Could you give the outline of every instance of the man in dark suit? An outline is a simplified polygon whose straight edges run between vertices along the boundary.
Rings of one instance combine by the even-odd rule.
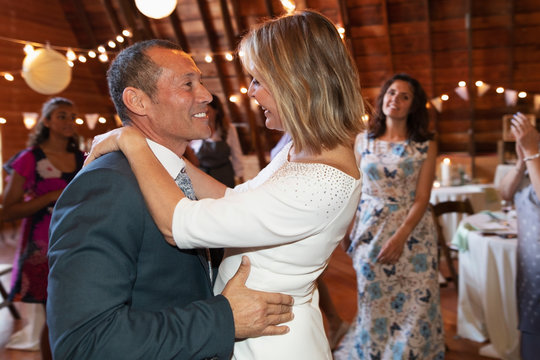
[[[292,319],[290,309],[292,298],[284,295],[258,292],[246,288],[244,284],[249,272],[249,262],[244,263],[221,295],[213,296],[212,284],[221,255],[220,251],[203,249],[181,250],[166,243],[151,217],[127,160],[119,151],[101,157],[82,170],[64,191],[56,205],[50,227],[49,268],[47,315],[53,353],[56,359],[220,359],[231,357],[235,338],[284,334],[289,328],[277,325]],[[136,127],[145,134],[155,155],[174,178],[183,171],[182,155],[189,141],[210,136],[206,106],[212,98],[201,82],[201,74],[192,59],[174,44],[158,39],[135,44],[119,54],[107,74],[111,96],[123,123]],[[187,196],[191,189],[185,182],[177,181]]]

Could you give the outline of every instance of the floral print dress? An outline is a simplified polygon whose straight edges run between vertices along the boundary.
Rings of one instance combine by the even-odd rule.
[[[377,263],[376,258],[384,245],[406,218],[415,198],[415,192],[420,169],[427,156],[428,141],[419,143],[410,141],[392,142],[370,139],[364,134],[359,134],[354,148],[360,158],[360,167],[363,177],[362,195],[351,236],[352,242],[348,250],[357,274],[358,296],[358,312],[356,321],[334,354],[336,359],[444,359],[443,325],[440,310],[436,233],[431,213],[428,209],[407,241],[399,261],[394,266]]]
[[[47,257],[48,243],[48,233],[52,210],[55,203],[51,203],[31,216],[23,219],[21,226],[21,238],[19,242],[14,261],[14,269],[12,275],[11,292],[9,296],[10,300],[34,303],[45,303],[47,298],[48,261]],[[84,160],[83,152],[76,151],[76,171],[68,173],[62,172],[53,166],[40,147],[36,146],[21,152],[11,165],[12,169],[25,178],[24,190],[26,200],[42,195],[51,191],[64,189],[82,167]]]

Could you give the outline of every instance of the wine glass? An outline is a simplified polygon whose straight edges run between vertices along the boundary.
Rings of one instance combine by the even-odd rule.
[[[513,205],[512,201],[506,200],[501,200],[501,210],[503,214],[503,217],[506,223],[508,223],[509,219],[509,212],[513,209]]]

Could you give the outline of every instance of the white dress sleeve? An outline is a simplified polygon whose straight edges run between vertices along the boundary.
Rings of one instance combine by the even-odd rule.
[[[325,228],[342,209],[342,204],[347,202],[354,188],[354,180],[336,169],[319,164],[310,166],[306,164],[292,164],[293,169],[284,176],[274,176],[259,187],[243,192],[228,191],[225,197],[220,199],[205,199],[197,201],[182,199],[177,205],[174,211],[172,229],[174,240],[179,248],[216,247],[247,247],[268,246],[289,243],[303,239],[319,232]],[[342,180],[336,185],[336,176]],[[313,167],[317,168],[316,174],[312,173]]]

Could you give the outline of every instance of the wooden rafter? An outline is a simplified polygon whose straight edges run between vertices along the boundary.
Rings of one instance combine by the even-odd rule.
[[[123,28],[121,24],[117,14],[110,0],[102,0],[103,5],[113,32],[115,34],[121,34]],[[120,44],[121,48],[132,44],[131,38],[127,37],[124,43]]]
[[[348,14],[348,10],[346,2],[346,0],[338,0],[339,10],[343,28],[345,29],[345,40],[350,52],[354,59],[355,55],[355,52],[354,45],[352,41],[352,35],[349,17]]]
[[[266,165],[266,161],[262,147],[260,136],[257,130],[256,119],[251,107],[249,96],[242,96],[242,104],[246,113],[250,130],[251,138],[254,144],[260,168],[264,168]],[[233,28],[231,18],[226,0],[220,0],[220,4],[226,37],[230,47],[235,48],[238,42],[233,33]],[[239,59],[236,56],[233,61],[238,80],[239,86],[242,87],[248,88],[248,85],[246,81],[246,77]]]
[[[184,50],[187,53],[191,52],[190,51],[190,47],[186,36],[183,30],[181,20],[176,11],[172,11],[174,12],[169,16],[169,20],[172,28],[175,35],[176,40]]]
[[[425,21],[427,41],[428,45],[429,59],[430,79],[430,83],[431,93],[428,94],[429,100],[435,96],[435,83],[434,60],[434,54],[432,46],[431,27],[431,16],[429,2],[428,0],[423,0],[423,6],[425,14]],[[439,133],[439,119],[437,111],[431,111],[434,117],[435,129],[436,132]]]
[[[469,97],[470,119],[470,124],[468,132],[469,138],[469,144],[468,151],[471,158],[471,175],[473,179],[476,174],[475,157],[476,153],[475,134],[475,119],[476,97],[474,84],[475,84],[473,69],[473,62],[472,17],[472,0],[466,0],[466,8],[465,21],[467,42],[468,64],[468,85]]]
[[[210,47],[211,52],[215,54],[219,52],[216,32],[213,25],[210,17],[210,13],[207,2],[204,0],[197,0],[199,10],[205,31]],[[225,77],[222,70],[223,66],[223,57],[218,55],[214,57],[214,61],[220,83],[224,94],[227,99],[230,91],[229,91]],[[230,115],[235,113],[230,102],[226,101],[226,105]]]
[[[391,34],[389,22],[388,17],[388,13],[387,0],[382,0],[382,11],[383,23],[386,30],[386,35],[385,39],[387,43],[388,49],[389,58],[390,66],[390,72],[392,75],[395,71],[392,46],[391,39]]]
[[[265,4],[268,16],[271,18],[272,18],[276,15],[275,14],[272,4],[272,0],[265,0]]]
[[[133,36],[135,42],[143,40],[147,38],[141,29],[137,25],[136,21],[134,17],[133,11],[128,0],[118,0],[119,7],[126,21],[132,32]]]

